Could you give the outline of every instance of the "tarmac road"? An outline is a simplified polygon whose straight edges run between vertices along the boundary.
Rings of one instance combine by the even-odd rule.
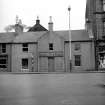
[[[105,105],[105,73],[72,73],[70,74],[0,74],[0,105]]]

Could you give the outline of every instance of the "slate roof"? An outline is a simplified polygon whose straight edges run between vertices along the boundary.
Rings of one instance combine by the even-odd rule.
[[[42,35],[46,33],[46,31],[41,31],[39,32],[25,32],[17,36],[16,37],[13,42],[16,43],[29,42],[37,42],[38,38],[42,36]]]
[[[47,32],[49,31],[42,31],[38,32],[24,32],[18,35],[17,36],[15,32],[10,33],[12,32],[4,33],[0,33],[0,43],[17,43],[32,42],[37,42],[38,39],[42,36],[49,33]],[[72,29],[71,34],[72,41],[87,41],[92,39],[89,39],[89,36],[87,32],[85,31],[87,30],[73,30]],[[63,37],[65,40],[65,41],[69,41],[69,31],[55,31],[53,32],[59,36]]]
[[[41,31],[49,31],[47,29],[40,24],[40,20],[36,20],[36,24],[29,29],[28,32],[32,32]]]
[[[89,37],[89,36],[86,30],[82,29],[84,30],[72,30],[71,33],[71,37],[72,41],[84,41],[91,40]],[[66,31],[54,31],[61,36],[63,36],[67,42],[69,39],[69,31],[68,30]]]
[[[8,43],[13,42],[14,38],[15,40],[16,34],[17,33],[11,32],[7,33],[0,33],[0,43]]]
[[[73,30],[72,29],[71,34],[72,41],[84,41],[91,40],[89,37],[88,32],[85,30]]]

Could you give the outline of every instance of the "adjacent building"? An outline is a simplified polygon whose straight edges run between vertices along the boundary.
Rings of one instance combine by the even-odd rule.
[[[96,70],[104,69],[105,67],[105,0],[87,0],[86,7],[86,27],[90,37],[93,38],[94,42],[95,58],[95,66]],[[94,37],[91,37],[92,36]]]
[[[69,32],[68,30],[62,31],[54,31],[53,28],[53,23],[51,17],[48,25],[49,29],[48,30],[45,28],[40,24],[40,21],[37,17],[36,24],[27,31],[29,32],[23,32],[23,30],[20,23],[16,23],[15,27],[15,32],[12,32],[0,33],[0,71],[17,72],[71,72],[75,71],[79,72],[80,71],[93,70],[95,67],[94,48],[94,41],[91,39],[86,31],[87,30],[72,30],[71,33],[71,38],[72,38],[71,42],[72,52],[71,50],[72,60],[72,68],[70,71],[70,50],[69,43],[70,45],[69,36]]]

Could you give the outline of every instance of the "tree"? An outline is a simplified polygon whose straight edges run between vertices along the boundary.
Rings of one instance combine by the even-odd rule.
[[[9,25],[4,28],[4,30],[7,32],[11,32],[9,31],[15,30],[16,26],[17,25],[21,25],[19,26],[23,27],[23,29],[29,29],[30,27],[24,24],[22,24],[22,20],[18,18],[20,17],[16,16],[16,24],[12,25]]]

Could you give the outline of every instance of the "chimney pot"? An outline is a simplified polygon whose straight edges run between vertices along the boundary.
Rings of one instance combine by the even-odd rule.
[[[49,31],[53,31],[53,27],[52,16],[50,16],[50,19],[48,25],[49,23]]]
[[[36,24],[40,24],[39,16],[37,16]]]

